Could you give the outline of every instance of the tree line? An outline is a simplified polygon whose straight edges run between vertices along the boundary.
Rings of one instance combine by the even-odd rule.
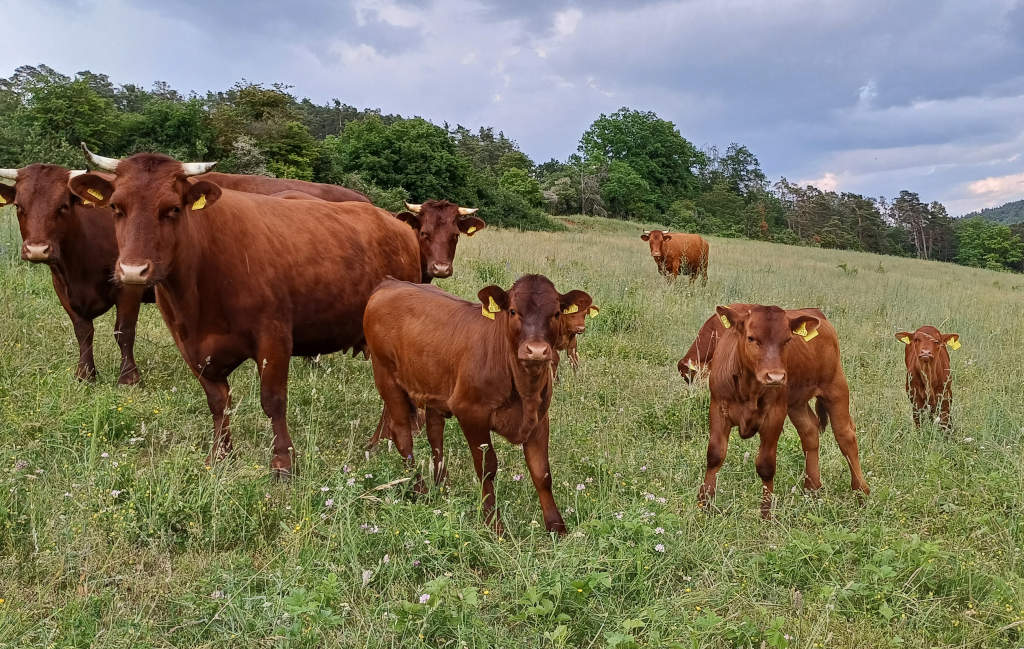
[[[339,184],[364,192],[379,206],[398,211],[404,202],[443,198],[482,209],[491,224],[526,229],[560,229],[560,222],[548,215],[584,214],[665,224],[675,230],[924,258],[1003,270],[1024,270],[1024,241],[1009,227],[978,218],[953,219],[939,202],[924,203],[917,194],[906,190],[891,199],[799,186],[783,178],[771,184],[752,151],[740,144],[700,149],[681,135],[675,125],[653,113],[626,108],[597,118],[581,136],[577,150],[565,159],[536,163],[499,129],[442,124],[350,106],[337,100],[322,105],[295,96],[288,85],[240,82],[225,91],[183,94],[160,81],[148,89],[132,84],[115,85],[107,75],[85,71],[69,76],[42,65],[19,67],[10,78],[0,80],[0,165],[12,167],[43,161],[81,169],[80,140],[107,156],[123,156],[142,151],[161,151],[182,160],[217,159],[222,172],[261,174]]]

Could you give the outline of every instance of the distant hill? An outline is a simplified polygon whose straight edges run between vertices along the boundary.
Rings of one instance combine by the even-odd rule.
[[[1024,200],[1017,200],[998,207],[982,209],[980,212],[975,212],[964,215],[964,218],[980,217],[993,222],[1009,225],[1020,223],[1024,223]]]

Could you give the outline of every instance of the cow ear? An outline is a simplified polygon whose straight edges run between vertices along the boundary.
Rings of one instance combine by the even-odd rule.
[[[942,337],[943,343],[948,346],[953,350],[957,350],[961,347],[960,338],[958,334],[952,333],[954,334],[943,334]]]
[[[745,317],[735,310],[729,307],[723,306],[719,306],[715,308],[723,327],[727,329],[735,327],[743,331],[743,326],[745,319]]]
[[[664,233],[663,234],[663,241],[668,241],[672,239],[672,237],[670,234]]]
[[[14,202],[16,197],[16,188],[13,186],[0,183],[0,206],[8,205]]]
[[[644,241],[648,241],[650,237],[650,233],[646,232],[642,233],[640,238]]]
[[[909,332],[903,331],[895,334],[895,338],[901,342],[907,345],[911,344],[912,334]]]
[[[482,315],[492,320],[495,318],[495,314],[507,309],[509,305],[509,301],[508,294],[502,289],[494,284],[481,289],[478,293],[478,297],[482,304]]]
[[[98,175],[91,173],[76,175],[68,181],[69,190],[82,200],[84,204],[102,207],[107,206],[114,189],[111,183]]]
[[[478,217],[470,216],[471,217],[460,218],[457,223],[460,231],[468,236],[471,236],[486,227],[486,223]]]
[[[574,290],[560,296],[560,306],[562,313],[567,315],[581,311],[587,311],[593,303],[591,296],[586,292],[579,290]]]
[[[807,342],[817,337],[820,321],[816,316],[803,315],[790,319],[790,328],[793,334],[802,338]]]
[[[221,196],[222,192],[221,188],[217,185],[208,181],[203,180],[191,184],[184,196],[185,204],[193,211],[198,211],[209,207],[215,203]]]
[[[418,215],[409,211],[404,211],[395,215],[397,219],[406,223],[411,226],[415,230],[419,230],[421,225],[421,221]]]

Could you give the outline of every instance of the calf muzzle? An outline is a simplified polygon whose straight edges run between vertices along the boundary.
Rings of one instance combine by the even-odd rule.
[[[520,361],[533,363],[538,362],[547,362],[551,360],[551,346],[545,342],[525,342],[520,345],[517,356]]]
[[[23,258],[29,261],[38,262],[48,261],[50,259],[51,247],[49,244],[26,244],[23,247],[22,254]]]

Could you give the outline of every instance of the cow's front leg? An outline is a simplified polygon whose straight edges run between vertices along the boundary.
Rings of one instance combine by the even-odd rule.
[[[261,385],[260,397],[262,409],[271,420],[273,432],[272,456],[270,465],[272,476],[276,478],[289,478],[293,471],[296,453],[287,427],[287,385],[291,352],[291,339],[289,335],[266,335],[261,338],[256,359]]]
[[[118,295],[116,307],[115,338],[121,352],[121,363],[118,384],[123,385],[132,385],[141,382],[141,375],[137,367],[134,357],[134,348],[137,324],[143,291],[143,287],[136,287],[124,286]]]
[[[561,535],[566,534],[567,528],[553,497],[552,488],[552,479],[549,462],[549,417],[545,415],[523,447],[525,457],[531,477],[540,500],[546,528],[550,532],[556,532]]]
[[[207,465],[211,466],[218,461],[224,459],[232,450],[232,446],[229,422],[229,412],[231,403],[230,388],[225,377],[211,378],[206,376],[198,375],[199,380],[206,394],[208,403],[213,419],[214,427],[212,448],[207,459]]]

